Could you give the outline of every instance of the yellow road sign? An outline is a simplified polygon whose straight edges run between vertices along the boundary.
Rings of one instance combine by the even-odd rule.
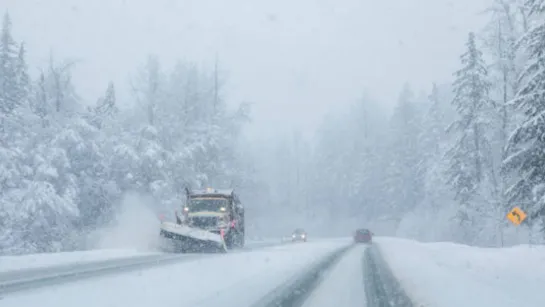
[[[527,216],[525,212],[523,211],[518,207],[514,207],[507,215],[507,219],[517,226],[521,224],[526,218]]]

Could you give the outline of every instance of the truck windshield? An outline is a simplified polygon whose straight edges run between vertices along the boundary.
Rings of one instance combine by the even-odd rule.
[[[208,211],[217,212],[226,211],[228,203],[227,199],[223,198],[192,198],[189,203],[187,207],[188,207],[189,212],[193,212]]]

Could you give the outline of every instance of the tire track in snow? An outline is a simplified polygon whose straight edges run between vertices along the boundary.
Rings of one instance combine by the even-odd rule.
[[[317,264],[308,269],[307,271],[279,286],[273,291],[251,306],[252,307],[298,307],[303,305],[305,301],[322,280],[322,276],[340,260],[355,245],[349,245],[333,252],[327,256]]]
[[[351,306],[382,307],[413,307],[413,304],[390,271],[388,264],[384,261],[376,245],[357,250],[358,244],[354,244],[336,251],[326,257],[306,272],[283,284],[256,303],[250,307],[289,307],[318,306],[316,299],[325,295],[347,295],[341,291],[323,293],[315,291],[323,291],[322,284],[325,286],[332,274],[339,273],[335,271],[342,262],[345,267],[350,263],[343,263],[344,259],[354,263],[354,270],[358,270],[361,275],[360,283],[361,291],[359,298],[350,302]],[[331,301],[344,302],[345,297],[329,298],[327,302],[317,301],[325,306],[331,306]],[[340,282],[345,282],[344,278],[336,278]],[[349,254],[351,259],[345,259]],[[350,277],[345,281],[350,283]],[[343,285],[348,288],[353,285]],[[357,289],[358,285],[352,288]],[[352,252],[359,254],[350,254]]]
[[[376,246],[373,246],[364,250],[363,261],[364,287],[367,300],[367,307],[413,307],[413,304],[399,284],[397,280],[393,275],[388,265],[381,256],[380,252]]]

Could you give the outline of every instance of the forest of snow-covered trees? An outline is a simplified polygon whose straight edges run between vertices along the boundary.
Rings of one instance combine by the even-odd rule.
[[[10,17],[7,13],[3,20],[0,42],[0,103],[1,107],[0,160],[1,193],[0,200],[0,252],[5,253],[52,251],[84,248],[83,237],[92,230],[109,222],[125,191],[135,191],[151,194],[157,201],[156,213],[180,204],[181,191],[185,185],[199,186],[205,184],[224,186],[241,184],[244,168],[236,151],[238,135],[248,118],[248,106],[243,104],[237,110],[228,110],[222,95],[222,81],[214,69],[199,68],[191,63],[180,62],[173,68],[162,68],[158,59],[150,56],[131,78],[135,108],[121,110],[116,104],[115,85],[105,80],[105,92],[92,107],[83,105],[71,80],[71,68],[78,63],[51,59],[38,76],[30,78],[25,60],[25,45],[12,36]]]
[[[314,229],[348,231],[352,226],[381,221],[393,221],[398,234],[425,240],[447,240],[491,247],[543,239],[545,216],[545,0],[494,0],[487,27],[467,35],[467,42],[451,84],[430,84],[429,93],[413,93],[409,81],[400,92],[395,110],[389,114],[370,97],[364,97],[348,108],[336,108],[325,117],[313,139],[307,139],[296,133],[252,144],[243,138],[244,126],[250,124],[250,106],[243,103],[232,109],[223,94],[224,82],[216,67],[205,67],[181,61],[173,67],[162,67],[159,59],[151,55],[131,74],[132,108],[121,108],[116,102],[115,84],[104,79],[105,94],[92,106],[84,105],[71,76],[71,70],[79,63],[50,57],[49,64],[38,68],[39,74],[30,75],[25,59],[25,44],[13,36],[9,14],[4,15],[0,40],[0,254],[85,249],[85,235],[111,222],[125,192],[134,191],[152,196],[155,212],[170,211],[179,206],[184,186],[229,186],[238,189],[248,211],[248,228],[256,233],[279,234],[300,226]],[[505,219],[506,212],[517,204],[529,214],[526,223],[517,229]],[[521,235],[519,229],[532,230]]]

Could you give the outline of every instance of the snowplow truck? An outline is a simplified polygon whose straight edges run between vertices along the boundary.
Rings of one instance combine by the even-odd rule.
[[[181,214],[175,212],[176,222],[162,222],[160,234],[166,241],[167,248],[175,252],[226,252],[231,249],[243,247],[245,239],[244,218],[244,209],[237,194],[232,189],[226,190],[220,190],[210,188],[203,190],[194,190],[186,189],[186,200]]]

